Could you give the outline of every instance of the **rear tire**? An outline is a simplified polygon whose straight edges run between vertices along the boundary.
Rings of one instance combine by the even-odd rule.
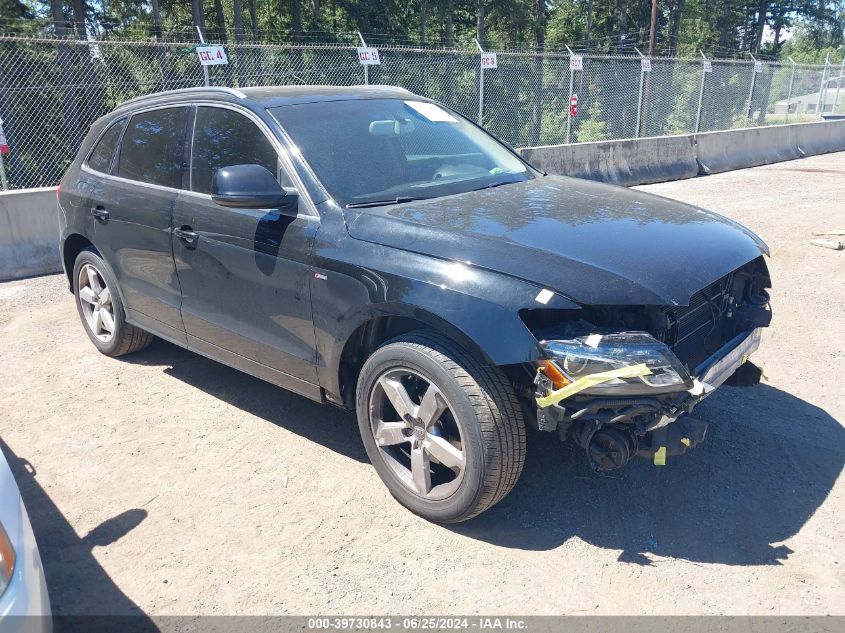
[[[74,294],[79,314],[84,328],[92,342],[99,351],[107,356],[116,357],[135,352],[148,347],[153,339],[153,335],[126,322],[124,308],[117,287],[117,283],[102,259],[94,249],[84,249],[76,258],[72,276]]]
[[[525,426],[520,406],[510,382],[498,368],[485,365],[455,343],[435,333],[415,332],[389,341],[373,353],[362,368],[357,385],[356,404],[360,432],[371,462],[393,496],[408,509],[429,520],[446,523],[465,521],[492,507],[508,494],[517,482],[524,465],[526,450]]]

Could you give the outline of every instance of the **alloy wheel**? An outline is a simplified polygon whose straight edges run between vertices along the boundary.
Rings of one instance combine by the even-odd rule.
[[[89,329],[97,339],[108,344],[114,336],[115,324],[114,309],[111,292],[106,283],[102,273],[88,262],[80,268],[78,276],[78,295],[83,315]]]
[[[427,500],[442,500],[453,494],[461,484],[466,466],[463,425],[442,392],[431,380],[408,368],[394,368],[383,373],[374,384],[369,401],[370,428],[381,456],[396,478],[413,493]]]

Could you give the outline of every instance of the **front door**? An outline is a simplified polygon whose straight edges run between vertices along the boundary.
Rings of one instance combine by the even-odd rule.
[[[132,116],[123,134],[110,175],[99,178],[90,200],[91,212],[95,219],[93,241],[115,273],[124,300],[128,320],[183,345],[186,339],[180,311],[181,295],[172,252],[171,235],[171,220],[182,170],[182,158],[189,107],[169,107],[140,112]]]
[[[300,392],[313,395],[316,383],[315,342],[311,310],[308,262],[319,219],[309,213],[301,201],[299,212],[286,215],[274,210],[231,209],[220,206],[211,201],[211,182],[217,168],[242,164],[260,164],[279,176],[283,185],[292,185],[280,165],[277,150],[258,122],[243,112],[228,107],[208,105],[195,107],[189,177],[175,203],[173,248],[182,294],[182,315],[190,347]],[[274,370],[272,376],[260,369],[264,367]]]

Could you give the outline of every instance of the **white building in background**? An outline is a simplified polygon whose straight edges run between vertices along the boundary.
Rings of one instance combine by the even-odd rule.
[[[819,92],[817,92],[792,97],[790,100],[782,100],[775,103],[774,114],[787,114],[787,106],[789,114],[815,114],[819,103]],[[823,94],[823,102],[821,112],[824,113],[834,112],[834,107],[838,105],[838,111],[845,109],[845,85],[838,92],[835,86],[825,90]],[[836,100],[838,95],[838,103]]]

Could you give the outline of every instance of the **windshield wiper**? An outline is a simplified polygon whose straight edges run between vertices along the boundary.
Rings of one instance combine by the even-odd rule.
[[[398,196],[394,198],[381,200],[362,202],[354,203],[350,203],[345,206],[348,208],[362,208],[382,206],[386,205],[403,203],[421,200],[430,199],[427,197]]]
[[[521,181],[519,180],[505,180],[503,181],[494,182],[472,190],[473,191],[480,191],[486,189],[493,188],[509,184],[514,184]]]

